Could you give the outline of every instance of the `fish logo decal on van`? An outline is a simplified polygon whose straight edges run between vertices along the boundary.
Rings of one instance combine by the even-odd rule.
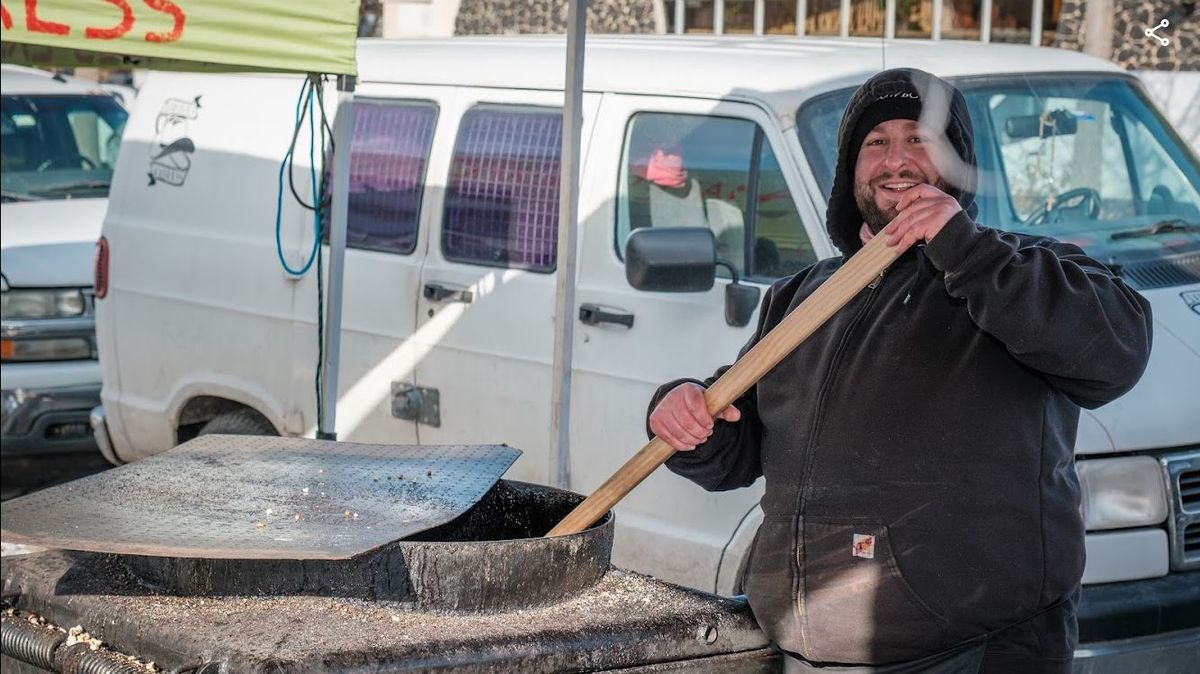
[[[175,186],[181,186],[184,182],[191,165],[191,156],[195,151],[195,146],[188,134],[188,122],[197,118],[200,108],[200,95],[190,101],[172,98],[165,101],[156,119],[156,134],[150,146],[150,163],[148,173],[149,187],[161,182]]]

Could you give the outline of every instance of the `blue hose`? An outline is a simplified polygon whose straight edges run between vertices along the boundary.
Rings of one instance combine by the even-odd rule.
[[[278,178],[275,223],[275,236],[277,256],[282,267],[289,275],[302,276],[310,269],[316,258],[322,238],[320,216],[320,205],[315,167],[315,136],[314,126],[315,120],[312,84],[307,78],[303,84],[296,105],[293,140],[281,163]],[[307,100],[310,138],[310,177],[316,208],[314,208],[314,238],[312,248],[304,265],[298,269],[292,268],[284,257],[281,236],[281,223],[284,175],[292,157],[299,128],[303,122],[305,101]]]

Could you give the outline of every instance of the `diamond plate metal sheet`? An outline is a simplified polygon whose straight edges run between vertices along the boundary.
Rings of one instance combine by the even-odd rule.
[[[1,535],[6,542],[105,553],[179,557],[248,559],[345,559],[452,520],[478,502],[520,455],[520,450],[506,446],[407,446],[362,444],[279,437],[212,435],[199,437],[164,453],[3,503]]]

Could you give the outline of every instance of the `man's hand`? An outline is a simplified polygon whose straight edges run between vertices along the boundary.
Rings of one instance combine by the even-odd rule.
[[[889,236],[887,242],[889,246],[900,246],[901,250],[906,250],[919,241],[930,242],[942,229],[947,222],[962,209],[957,200],[930,184],[921,184],[907,191],[896,205],[898,215],[881,231]]]
[[[714,419],[708,414],[704,399],[704,388],[694,383],[686,382],[668,392],[650,415],[649,422],[652,431],[676,450],[684,451],[693,449],[707,440],[712,434]],[[729,406],[717,417],[729,422],[737,422],[740,418],[740,412],[735,406]]]

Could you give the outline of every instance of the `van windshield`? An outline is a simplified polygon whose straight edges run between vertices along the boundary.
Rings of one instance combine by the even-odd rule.
[[[971,111],[980,175],[978,195],[979,223],[1002,230],[1045,235],[1080,245],[1092,256],[1110,266],[1138,288],[1161,287],[1200,281],[1200,165],[1137,87],[1124,77],[1096,75],[1040,75],[1019,77],[960,80],[954,83],[963,91]],[[802,144],[827,200],[836,160],[838,123],[853,89],[845,89],[809,101],[799,110],[797,127]]]
[[[127,113],[110,95],[3,95],[0,99],[2,114],[0,121],[0,182],[5,202],[26,200],[59,199],[107,196]]]

